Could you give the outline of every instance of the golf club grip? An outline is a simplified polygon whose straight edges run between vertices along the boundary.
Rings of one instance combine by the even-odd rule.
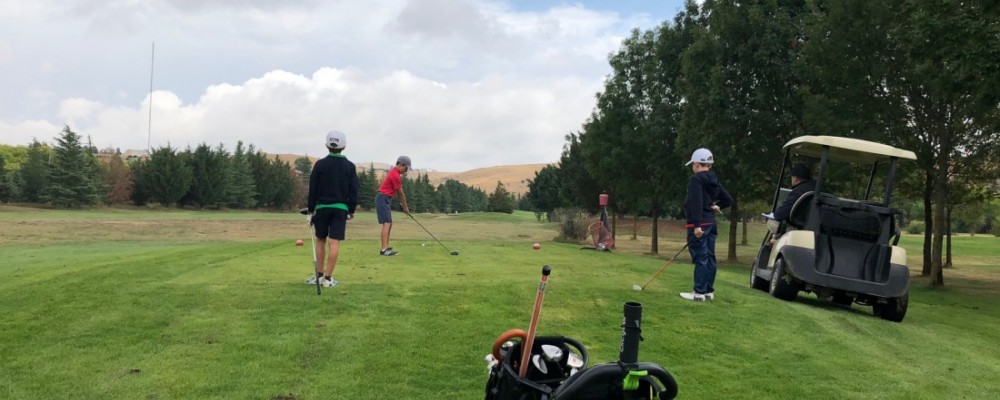
[[[522,354],[519,372],[519,377],[524,378],[526,374],[537,326],[539,316],[543,301],[549,275],[544,273],[552,271],[547,265],[543,271],[543,275],[539,285],[528,333],[525,339],[524,347],[522,345]]]
[[[493,345],[492,350],[492,354],[494,358],[498,361],[502,361],[504,358],[500,351],[504,343],[516,337],[520,337],[523,343],[527,335],[523,329],[514,328],[507,331],[501,334],[496,340]]]

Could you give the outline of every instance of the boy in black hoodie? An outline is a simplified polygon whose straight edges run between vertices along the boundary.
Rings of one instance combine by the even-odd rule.
[[[317,161],[312,170],[309,181],[308,208],[318,244],[315,250],[317,263],[316,275],[307,280],[306,284],[315,284],[315,279],[320,279],[323,286],[328,288],[338,285],[332,276],[339,255],[340,241],[345,239],[346,221],[352,218],[357,206],[359,182],[355,165],[341,154],[346,145],[346,135],[338,131],[331,131],[327,134],[326,145],[329,152],[328,156]],[[329,243],[329,253],[325,252]]]
[[[686,165],[690,165],[694,174],[688,181],[685,209],[688,247],[694,265],[694,291],[687,293],[679,293],[682,298],[695,301],[702,301],[714,299],[714,283],[716,275],[717,263],[715,253],[715,245],[717,234],[715,215],[732,204],[732,198],[711,170],[714,161],[712,153],[708,149],[700,148],[693,153],[691,159]]]

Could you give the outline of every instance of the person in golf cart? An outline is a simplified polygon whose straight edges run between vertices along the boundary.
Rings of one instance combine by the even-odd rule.
[[[784,202],[768,217],[767,226],[772,235],[777,235],[780,224],[789,218],[792,207],[803,194],[814,191],[816,187],[816,182],[812,179],[810,169],[804,164],[798,164],[791,170],[791,190]]]

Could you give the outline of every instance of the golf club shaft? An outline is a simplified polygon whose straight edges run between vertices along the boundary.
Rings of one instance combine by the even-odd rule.
[[[451,250],[448,248],[439,240],[426,228],[414,217],[413,218],[412,214],[406,214],[415,222],[429,235],[440,245],[444,248],[451,254]]]
[[[649,284],[659,276],[674,260],[685,248],[687,248],[689,243],[686,243],[665,265],[661,267],[659,271],[642,286],[643,291],[648,284]]]
[[[551,271],[550,266],[543,266],[542,276],[539,285],[528,333],[524,341],[521,351],[522,356],[519,371],[519,377],[525,378],[527,371],[539,316],[542,305],[547,284],[548,277]]]
[[[316,252],[316,246],[315,242],[316,240],[315,235],[312,228],[311,217],[309,220],[310,233],[309,234],[311,239],[312,249],[312,253],[314,265],[314,273],[316,276],[316,287],[317,295],[321,295],[321,291],[320,272],[318,268],[318,264]]]

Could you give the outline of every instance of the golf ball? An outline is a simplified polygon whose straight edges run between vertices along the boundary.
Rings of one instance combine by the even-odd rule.
[[[421,246],[424,247],[427,245],[423,243],[422,242]]]
[[[541,246],[540,245],[539,243],[534,243],[532,246],[533,249],[538,250],[539,250]]]

